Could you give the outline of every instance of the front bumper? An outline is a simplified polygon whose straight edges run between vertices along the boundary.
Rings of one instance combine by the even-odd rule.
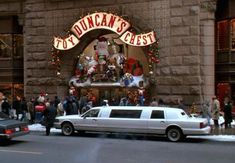
[[[55,122],[53,126],[55,127],[53,128],[60,129],[61,129],[61,123],[57,122]]]

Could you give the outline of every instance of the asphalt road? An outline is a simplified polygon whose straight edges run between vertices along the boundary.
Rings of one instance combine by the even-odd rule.
[[[235,157],[234,153],[235,149],[235,141],[217,141],[195,138],[190,138],[183,142],[173,143],[162,137],[155,137],[137,136],[123,135],[91,134],[77,135],[70,137],[63,136],[59,133],[54,133],[49,136],[45,136],[44,133],[32,133],[29,135],[23,136],[6,143],[7,142],[0,142],[0,162],[3,163],[146,163],[212,163],[235,163]]]

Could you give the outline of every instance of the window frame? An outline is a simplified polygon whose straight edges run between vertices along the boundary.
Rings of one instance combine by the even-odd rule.
[[[109,117],[110,118],[121,118],[126,119],[124,118],[131,119],[140,119],[141,117],[141,113],[142,115],[143,110],[135,110],[127,109],[129,110],[119,109],[114,109],[112,110],[111,111]]]
[[[163,110],[152,110],[150,117],[150,119],[165,119],[165,114]],[[154,112],[158,112],[162,114],[162,115],[159,116],[162,116],[163,115],[163,117],[153,117]]]

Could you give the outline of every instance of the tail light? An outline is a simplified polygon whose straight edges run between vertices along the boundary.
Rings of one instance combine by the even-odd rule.
[[[29,131],[29,128],[26,126],[20,128],[22,129],[20,130],[25,131]]]
[[[4,133],[9,135],[14,133],[14,130],[12,129],[7,129],[4,131],[6,132]]]
[[[200,122],[200,128],[205,128],[206,126],[207,125],[202,122]]]

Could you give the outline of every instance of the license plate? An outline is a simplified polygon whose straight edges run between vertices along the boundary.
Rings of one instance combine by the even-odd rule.
[[[17,132],[20,131],[20,128],[15,128],[16,133]]]

